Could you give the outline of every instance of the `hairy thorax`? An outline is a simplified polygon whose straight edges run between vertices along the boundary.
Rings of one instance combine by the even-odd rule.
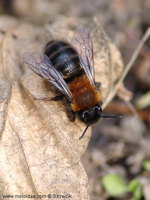
[[[101,100],[99,92],[96,89],[90,82],[86,76],[84,76],[86,75],[75,78],[69,85],[69,88],[72,93],[73,99],[72,103],[71,104],[72,109],[76,112],[77,111],[88,109],[99,103]]]

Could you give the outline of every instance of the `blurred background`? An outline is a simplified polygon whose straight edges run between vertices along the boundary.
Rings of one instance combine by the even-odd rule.
[[[145,43],[136,60],[126,77],[124,82],[125,86],[131,93],[132,98],[127,102],[116,97],[105,110],[105,113],[122,115],[122,119],[104,119],[97,125],[93,129],[91,139],[87,150],[82,159],[88,175],[90,186],[91,200],[150,200],[150,37]],[[39,25],[56,20],[61,16],[76,17],[80,20],[85,19],[89,19],[95,17],[100,21],[108,35],[121,52],[125,66],[128,63],[142,37],[150,25],[150,0],[81,0],[72,1],[68,0],[0,0],[0,15],[10,15],[19,19],[29,21]]]

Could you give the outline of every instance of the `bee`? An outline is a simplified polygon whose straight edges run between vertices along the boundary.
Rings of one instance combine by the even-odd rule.
[[[44,98],[47,100],[52,100],[56,101],[65,99],[66,103],[67,101],[66,107],[70,121],[75,121],[76,116],[87,126],[79,139],[83,138],[84,135],[89,126],[95,123],[102,117],[115,117],[113,116],[102,115],[102,110],[101,106],[102,104],[102,100],[98,85],[95,81],[94,65],[93,52],[93,47],[91,38],[89,33],[85,27],[80,26],[76,31],[73,36],[71,43],[66,42],[59,40],[54,40],[47,43],[44,50],[44,53],[38,53],[32,52],[24,54],[24,60],[27,65],[36,73],[45,79],[55,87],[61,94],[51,98]]]

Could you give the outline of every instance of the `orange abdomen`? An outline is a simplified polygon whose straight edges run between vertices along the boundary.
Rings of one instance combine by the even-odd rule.
[[[99,92],[96,89],[90,82],[86,76],[85,75],[76,78],[72,81],[69,84],[69,88],[72,93],[73,99],[71,104],[72,110],[76,112],[77,111],[88,109],[99,103],[101,100]]]

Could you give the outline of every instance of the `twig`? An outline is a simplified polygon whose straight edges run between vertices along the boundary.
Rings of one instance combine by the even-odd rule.
[[[136,59],[139,54],[139,53],[147,39],[149,38],[150,34],[150,27],[149,27],[142,38],[135,51],[128,64],[124,70],[124,71],[114,87],[111,91],[107,98],[102,107],[105,108],[110,102],[116,94],[118,89],[120,85],[123,81],[129,71],[133,65],[133,63],[134,63]]]

